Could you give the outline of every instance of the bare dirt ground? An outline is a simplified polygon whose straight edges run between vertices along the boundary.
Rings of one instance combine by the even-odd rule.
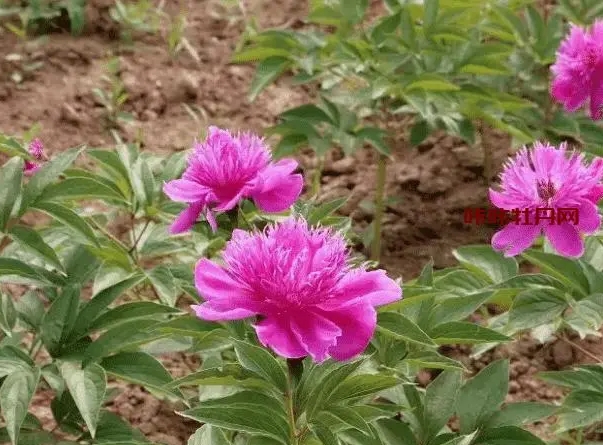
[[[277,114],[311,99],[311,90],[291,86],[285,79],[265,90],[254,103],[249,103],[246,98],[254,67],[233,65],[228,62],[244,26],[235,11],[224,10],[218,1],[200,0],[168,1],[165,9],[174,14],[186,10],[188,25],[185,35],[197,52],[198,61],[184,50],[175,60],[170,59],[164,37],[159,34],[138,37],[131,49],[119,43],[118,29],[107,14],[113,0],[88,0],[86,34],[76,39],[63,30],[24,42],[8,31],[0,27],[0,131],[17,135],[37,122],[41,124],[40,136],[51,154],[82,144],[97,147],[113,144],[113,140],[103,125],[103,110],[91,90],[101,86],[105,63],[111,55],[120,56],[121,75],[129,96],[124,108],[133,114],[137,121],[121,129],[120,134],[127,141],[142,135],[144,149],[164,153],[188,149],[202,126],[211,124],[234,129],[260,132],[275,123]],[[453,265],[452,249],[463,244],[488,243],[494,227],[468,225],[463,222],[463,208],[488,206],[487,187],[483,177],[482,153],[449,136],[435,135],[414,149],[407,141],[407,123],[401,120],[381,123],[394,135],[391,141],[395,159],[388,164],[387,194],[389,199],[384,222],[384,249],[382,264],[393,277],[413,278],[432,257],[437,268]],[[499,348],[477,360],[470,360],[466,348],[448,348],[447,353],[464,361],[470,370],[477,371],[497,357],[510,357],[512,365],[510,400],[559,400],[563,393],[540,382],[533,377],[538,371],[562,368],[588,360],[579,351],[556,344],[542,346],[527,337],[512,345]],[[347,159],[334,149],[325,165],[322,186],[323,200],[344,196],[350,197],[340,213],[352,217],[359,232],[370,224],[374,214],[363,202],[373,199],[376,155],[367,148]],[[168,445],[183,445],[198,426],[174,414],[172,405],[156,400],[142,389],[132,385],[119,385],[123,391],[108,407],[123,416],[140,429],[149,439]],[[305,16],[305,2],[290,0],[255,0],[248,2],[250,11],[256,14],[263,28],[298,22]],[[497,172],[510,151],[508,138],[484,128],[483,144],[493,155],[493,172]],[[33,409],[50,430],[53,426],[49,394],[41,393],[36,396]],[[163,360],[174,376],[181,376],[197,365],[180,355]],[[305,152],[299,158],[309,182],[315,161],[311,154]],[[580,342],[599,357],[603,355],[601,343]],[[200,109],[201,122],[192,119],[183,104]],[[534,430],[546,437],[546,425],[537,425]],[[427,385],[430,375],[423,375],[419,382]],[[40,67],[32,72],[27,69],[35,62]]]

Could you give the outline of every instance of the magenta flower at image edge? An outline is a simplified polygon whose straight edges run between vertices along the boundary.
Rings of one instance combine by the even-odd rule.
[[[566,144],[561,144],[559,149],[553,146],[536,142],[531,151],[524,146],[506,165],[501,175],[501,191],[489,190],[490,201],[497,207],[509,211],[516,209],[529,209],[530,221],[535,222],[536,208],[553,208],[557,213],[559,208],[577,208],[579,216],[577,226],[570,222],[551,224],[547,219],[539,223],[526,225],[511,222],[493,236],[492,245],[495,250],[503,251],[506,257],[517,255],[530,247],[538,236],[543,233],[552,246],[559,254],[569,257],[580,257],[584,251],[584,242],[581,235],[595,233],[601,224],[597,203],[603,196],[603,186],[601,182],[603,175],[603,159],[598,158],[585,166],[583,155],[573,151],[570,157],[566,157]]]
[[[29,143],[28,150],[31,156],[38,161],[44,160],[44,149],[43,144],[40,139],[36,138]],[[40,163],[28,160],[25,160],[23,169],[26,176],[30,176],[36,172],[40,167]]]
[[[189,231],[203,212],[213,231],[217,231],[217,223],[213,212],[223,212],[233,209],[242,199],[251,198],[260,210],[270,213],[278,213],[291,207],[302,192],[303,180],[301,174],[292,174],[298,165],[295,160],[285,159],[271,163],[271,154],[263,139],[249,133],[244,133],[234,136],[228,131],[210,126],[205,142],[195,144],[194,151],[188,159],[188,165],[181,179],[177,179],[166,183],[164,187],[165,194],[174,201],[187,203],[188,207],[179,215],[170,228],[171,233],[180,233]]]
[[[555,63],[551,67],[551,72],[554,77],[551,83],[551,95],[558,102],[563,104],[566,111],[573,112],[580,108],[588,101],[590,102],[590,115],[593,120],[602,119],[603,113],[603,21],[597,20],[588,30],[572,24],[571,30],[558,49]]]
[[[342,236],[326,228],[312,228],[302,219],[290,218],[281,223],[269,226],[262,232],[249,232],[235,230],[223,253],[224,268],[207,259],[201,259],[195,267],[195,285],[206,302],[192,307],[199,318],[212,321],[240,320],[260,315],[260,320],[254,326],[260,342],[284,358],[300,358],[310,355],[315,362],[321,362],[330,357],[340,361],[351,359],[364,351],[375,331],[377,315],[374,307],[394,302],[402,298],[401,286],[386,275],[383,270],[370,271],[349,267],[349,254]]]

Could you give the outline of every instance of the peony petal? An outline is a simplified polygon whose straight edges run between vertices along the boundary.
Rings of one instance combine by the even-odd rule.
[[[571,79],[564,76],[560,76],[553,80],[551,87],[551,95],[556,101],[563,104],[566,111],[573,112],[579,109],[588,99],[588,88],[585,88],[581,85],[576,83],[576,80],[572,78]]]
[[[590,201],[583,200],[580,204],[578,211],[578,224],[576,225],[579,230],[587,234],[592,234],[596,232],[599,228],[601,224],[601,218],[598,211],[598,207]]]
[[[218,205],[214,209],[219,212],[227,211],[233,209],[244,197],[244,195],[247,190],[244,186],[242,189],[237,192],[234,196],[226,198],[222,198],[218,197],[219,201]]]
[[[304,180],[302,175],[280,175],[263,178],[262,189],[252,194],[252,198],[260,209],[265,212],[272,213],[282,212],[292,206],[299,197],[304,186]]]
[[[301,358],[307,356],[308,352],[293,333],[291,329],[290,322],[286,317],[270,317],[258,323],[254,326],[259,340],[262,345],[271,349],[284,358]]]
[[[240,308],[224,308],[211,302],[206,302],[199,305],[195,305],[191,306],[194,310],[197,317],[209,321],[222,321],[239,320],[251,317],[257,314],[255,312]]]
[[[189,230],[193,227],[202,211],[204,203],[200,202],[190,204],[184,211],[182,211],[179,215],[174,221],[170,227],[170,234],[177,234],[185,232]]]
[[[522,252],[532,245],[541,232],[540,226],[534,225],[524,225],[511,223],[493,235],[491,243],[493,248],[499,251],[504,251],[504,256],[509,257],[514,256]]]
[[[603,185],[596,185],[586,194],[585,198],[591,201],[595,204],[597,204],[603,197]]]
[[[489,188],[489,198],[493,205],[501,209],[508,210],[513,210],[518,208],[517,200],[509,197],[505,194],[494,190]]]
[[[205,214],[206,219],[210,226],[214,234],[215,233],[216,233],[218,229],[217,221],[215,216],[212,210],[208,209]]]
[[[590,115],[593,120],[598,120],[603,118],[603,109],[602,111],[603,103],[603,69],[598,67],[593,75],[590,94]]]
[[[207,301],[222,300],[231,300],[233,296],[240,296],[243,292],[242,285],[229,276],[226,270],[207,259],[203,258],[196,263],[194,276],[196,288],[200,295]]]
[[[337,343],[337,337],[342,335],[342,331],[338,326],[328,319],[318,314],[310,312],[297,312],[290,322],[293,333],[309,354],[316,363],[320,363],[327,359],[329,348]]]
[[[340,296],[331,299],[322,304],[318,305],[319,308],[326,311],[334,310],[365,302],[373,306],[379,306],[388,304],[402,299],[402,289],[400,285],[386,275],[385,271],[381,270],[369,271],[355,270],[347,273],[338,283],[337,290]]]
[[[568,257],[580,257],[584,252],[585,247],[576,227],[569,223],[563,223],[559,225],[550,225],[545,228],[545,235],[552,246],[560,255]]]
[[[368,345],[375,331],[377,319],[377,314],[374,308],[369,304],[363,303],[355,306],[349,307],[342,311],[330,312],[325,315],[342,330],[342,335],[338,337],[336,345],[331,347],[329,351],[330,355],[336,360],[343,361],[353,358],[364,351]]]
[[[165,183],[163,189],[164,193],[173,201],[190,203],[195,202],[204,201],[207,193],[207,190],[202,186],[196,182],[185,179],[177,179]]]

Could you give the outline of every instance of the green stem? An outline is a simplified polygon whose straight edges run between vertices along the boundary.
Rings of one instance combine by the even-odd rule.
[[[146,231],[150,223],[150,220],[147,220],[144,226],[138,236],[136,237],[134,239],[133,244],[128,253],[137,255],[137,250],[138,244]],[[135,228],[134,224],[133,223],[132,228],[132,234],[134,238],[134,228]]]
[[[381,253],[381,241],[382,221],[384,210],[385,193],[386,171],[386,162],[387,158],[383,155],[380,155],[378,162],[377,179],[377,185],[375,198],[375,202],[374,231],[371,252],[371,259],[374,261],[379,262]]]
[[[318,159],[318,164],[313,176],[312,190],[313,196],[318,196],[320,192],[321,188],[321,182],[322,172],[324,165],[324,156],[320,156]]]
[[[300,433],[297,429],[296,424],[296,419],[294,405],[294,388],[297,382],[298,376],[295,375],[299,368],[300,363],[298,359],[287,359],[287,391],[285,395],[285,399],[287,408],[287,413],[290,426],[290,445],[299,445],[299,441]]]

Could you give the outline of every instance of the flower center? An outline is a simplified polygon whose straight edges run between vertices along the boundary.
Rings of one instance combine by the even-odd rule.
[[[551,180],[550,179],[546,180],[537,180],[537,191],[539,198],[546,202],[547,202],[553,198],[556,192],[555,187]]]

